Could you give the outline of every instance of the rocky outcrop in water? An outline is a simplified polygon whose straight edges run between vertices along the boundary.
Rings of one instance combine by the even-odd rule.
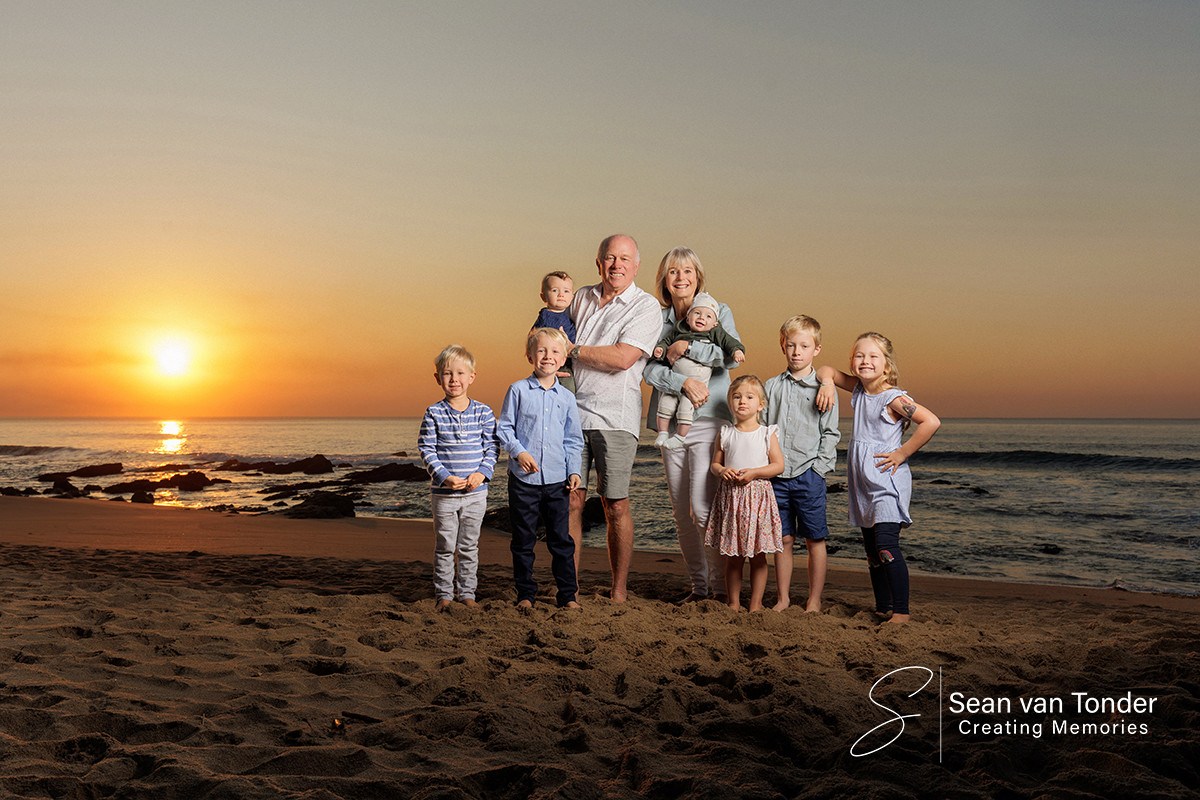
[[[220,478],[210,478],[200,471],[191,471],[184,474],[179,474],[156,481],[141,479],[115,484],[102,490],[107,494],[123,494],[133,492],[148,492],[152,493],[159,488],[172,488],[182,491],[199,491],[213,485],[232,483],[228,480]]]
[[[81,477],[86,478],[120,474],[123,470],[123,466],[120,462],[87,466],[68,472],[46,473],[35,477],[36,481],[52,483],[64,478]]]
[[[312,475],[319,474],[326,474],[334,471],[334,465],[324,456],[319,454],[292,462],[277,463],[272,461],[256,462],[245,462],[234,459],[225,462],[214,469],[218,471],[229,471],[244,472],[257,471],[266,474],[289,474],[300,473]]]

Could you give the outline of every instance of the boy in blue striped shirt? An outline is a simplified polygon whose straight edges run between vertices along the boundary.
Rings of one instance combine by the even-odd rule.
[[[437,611],[444,611],[455,598],[469,607],[476,607],[478,548],[480,531],[487,504],[487,483],[492,477],[497,454],[494,412],[486,405],[470,399],[466,391],[476,378],[474,356],[459,345],[450,345],[437,356],[434,377],[445,393],[444,399],[428,408],[422,422],[418,439],[418,450],[431,477],[432,511],[437,539],[434,561],[434,587]]]

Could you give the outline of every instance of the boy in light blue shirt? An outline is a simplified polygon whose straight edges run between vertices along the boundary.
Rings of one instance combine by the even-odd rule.
[[[546,543],[552,559],[552,569],[558,588],[556,599],[558,607],[578,608],[574,542],[569,533],[569,496],[580,484],[583,439],[575,396],[560,384],[557,375],[566,359],[570,343],[561,330],[538,327],[527,338],[527,357],[534,368],[532,375],[511,385],[507,393],[497,425],[497,437],[509,456],[508,494],[512,537],[511,547],[518,608],[532,608],[538,586],[533,576],[535,532],[539,518],[546,522]]]
[[[790,605],[790,585],[793,566],[793,545],[797,535],[803,535],[808,553],[809,596],[806,605],[806,612],[819,612],[827,566],[826,475],[834,469],[836,458],[836,445],[840,438],[836,400],[830,409],[821,413],[814,404],[820,385],[811,362],[820,351],[821,328],[816,319],[798,314],[785,321],[780,330],[780,343],[787,362],[787,370],[766,382],[767,424],[777,425],[785,462],[785,472],[771,479],[782,522],[783,549],[774,555],[778,598],[774,610],[781,611]]]

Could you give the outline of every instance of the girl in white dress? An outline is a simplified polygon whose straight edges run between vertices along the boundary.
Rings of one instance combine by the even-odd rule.
[[[725,561],[725,584],[729,607],[739,611],[744,561],[749,558],[751,590],[749,611],[761,610],[768,572],[766,554],[782,550],[781,522],[770,478],[784,472],[784,458],[778,439],[777,426],[763,426],[758,423],[766,405],[764,385],[755,375],[744,375],[733,381],[728,392],[728,403],[735,421],[722,427],[714,450],[711,470],[720,480],[708,522],[705,545],[718,548]]]
[[[911,475],[907,460],[931,438],[940,426],[940,420],[930,411],[914,401],[898,387],[898,372],[890,339],[870,331],[859,336],[852,349],[850,375],[824,365],[817,371],[822,387],[830,383],[852,393],[853,425],[847,455],[848,501],[850,524],[861,527],[878,615],[890,615],[889,623],[903,623],[909,620],[909,575],[899,544],[900,530],[910,524]],[[910,421],[918,425],[906,443],[901,444],[903,433]]]

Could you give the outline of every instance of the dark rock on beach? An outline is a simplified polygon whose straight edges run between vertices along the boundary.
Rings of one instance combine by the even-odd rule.
[[[278,513],[285,517],[303,519],[327,519],[349,517],[355,517],[355,501],[353,497],[332,492],[319,491],[314,493],[295,506]]]
[[[599,497],[589,497],[585,502],[582,518],[582,527],[584,531],[589,531],[593,527],[606,525],[606,518],[604,512],[602,503]]]
[[[185,474],[178,474],[159,482],[160,486],[175,488],[184,491],[199,491],[212,485],[232,482],[226,479],[211,479],[202,472],[198,471],[191,471]]]
[[[491,508],[486,512],[482,523],[484,527],[507,533],[512,533],[511,521],[508,504],[497,507]],[[540,519],[535,530],[536,536],[539,541],[545,540],[546,534],[545,522]]]
[[[370,470],[353,472],[345,476],[345,481],[350,484],[364,484],[397,481],[424,482],[430,479],[429,473],[422,467],[412,464],[403,464],[393,462]]]
[[[67,478],[63,477],[55,481],[48,493],[56,494],[61,497],[75,498],[84,497],[85,493],[80,490],[70,482]]]
[[[130,499],[130,503],[150,504],[154,504],[154,498],[152,492],[142,491],[138,491],[133,493]]]

